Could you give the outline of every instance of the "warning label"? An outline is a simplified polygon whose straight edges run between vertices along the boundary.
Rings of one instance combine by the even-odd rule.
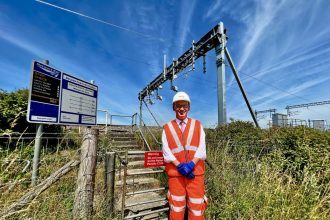
[[[163,155],[162,151],[153,151],[151,152],[145,152],[144,157],[144,166],[145,168],[150,167],[158,167],[166,165],[164,163]]]

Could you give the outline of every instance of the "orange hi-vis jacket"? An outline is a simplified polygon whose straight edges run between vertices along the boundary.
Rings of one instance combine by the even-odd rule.
[[[164,125],[164,129],[165,133],[168,143],[169,148],[173,154],[180,163],[187,163],[191,161],[194,157],[195,153],[199,147],[200,141],[200,137],[201,125],[200,121],[193,119],[189,118],[185,129],[183,133],[182,132],[175,120],[173,120]],[[168,176],[182,176],[178,171],[175,165],[171,163],[165,163],[165,170]],[[204,160],[199,160],[195,167],[193,171],[194,175],[203,175],[205,171]]]

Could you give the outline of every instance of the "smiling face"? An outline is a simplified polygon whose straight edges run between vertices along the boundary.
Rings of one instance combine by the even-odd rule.
[[[180,120],[183,120],[187,118],[188,113],[190,109],[190,105],[189,102],[185,101],[178,101],[173,104],[173,109],[176,113],[176,118]]]

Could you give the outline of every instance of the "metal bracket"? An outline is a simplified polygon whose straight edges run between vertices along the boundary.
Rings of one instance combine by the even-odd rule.
[[[225,63],[225,60],[224,59],[220,57],[221,58],[216,59],[216,63],[217,65],[221,65]]]

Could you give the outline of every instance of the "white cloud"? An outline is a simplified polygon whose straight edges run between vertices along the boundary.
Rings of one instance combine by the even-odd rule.
[[[258,44],[261,37],[265,34],[266,30],[276,17],[277,12],[280,10],[282,5],[283,5],[283,1],[278,2],[278,1],[264,1],[258,4],[255,12],[254,13],[254,17],[252,22],[248,26],[247,31],[242,40],[244,42],[246,42],[238,64],[238,69],[240,69],[244,66],[252,52]]]
[[[212,17],[212,15],[213,17],[215,13],[220,11],[220,7],[224,6],[223,5],[222,0],[217,0],[212,3],[214,4],[211,4],[204,16],[203,19],[208,19]]]
[[[191,27],[192,19],[196,3],[196,1],[182,1],[180,13],[180,19],[178,22],[178,29],[177,29],[179,34],[178,39],[178,46],[182,48],[184,48],[185,45],[187,40],[187,37],[188,33],[192,30],[190,29]]]

